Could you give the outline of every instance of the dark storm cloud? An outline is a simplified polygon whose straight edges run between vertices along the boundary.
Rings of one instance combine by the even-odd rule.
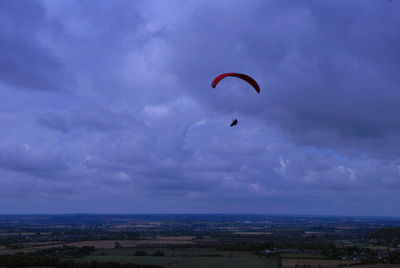
[[[46,10],[39,2],[33,1],[2,1],[0,5],[0,19],[2,27],[0,27],[0,49],[2,52],[0,56],[0,80],[7,84],[21,88],[39,90],[56,90],[65,89],[65,84],[71,83],[71,78],[64,72],[62,63],[53,55],[52,51],[44,46],[39,37],[43,28],[50,29],[57,27],[57,22],[46,22]]]
[[[231,105],[246,110],[256,116],[261,113],[267,122],[277,124],[288,132],[300,143],[331,148],[333,146],[346,147],[350,144],[356,150],[379,151],[379,153],[394,153],[392,145],[388,142],[382,151],[380,140],[387,138],[398,144],[399,122],[397,115],[399,98],[398,89],[400,68],[398,50],[400,39],[397,33],[400,26],[400,21],[395,11],[400,7],[385,2],[362,4],[356,1],[343,3],[314,1],[307,3],[295,3],[282,1],[284,3],[270,2],[263,3],[257,8],[247,8],[251,15],[233,6],[224,7],[224,14],[206,16],[202,13],[192,16],[197,25],[202,25],[198,30],[203,38],[199,40],[181,32],[194,30],[183,24],[181,30],[171,34],[173,38],[180,38],[176,45],[181,47],[177,63],[183,69],[181,77],[187,78],[188,87],[195,80],[203,82],[207,77],[195,78],[198,69],[209,69],[215,74],[217,65],[224,70],[242,70],[243,66],[261,81],[263,87],[261,99],[243,103],[240,94],[225,95],[226,105],[206,96],[205,102],[214,104],[213,108],[228,110],[229,100]],[[215,48],[215,43],[226,43],[223,50],[219,47]],[[198,97],[206,95],[201,91],[193,93]],[[205,53],[208,60],[202,60]],[[231,26],[236,19],[235,28]]]
[[[10,205],[0,208],[0,212],[220,212],[398,215],[400,181],[399,132],[400,69],[399,38],[400,21],[397,15],[400,7],[398,2],[330,1],[243,1],[168,1],[51,1],[3,2],[0,10],[2,25],[0,29],[1,64],[10,67],[0,69],[0,136],[0,205],[4,200]],[[228,78],[212,90],[210,81],[218,74],[231,71],[249,73],[262,85],[260,96],[243,81]],[[234,128],[229,127],[231,117],[238,117],[240,123]],[[13,90],[17,87],[36,90]]]

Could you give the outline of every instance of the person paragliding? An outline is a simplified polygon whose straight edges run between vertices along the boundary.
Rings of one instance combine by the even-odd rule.
[[[220,81],[226,77],[234,77],[239,78],[245,81],[251,85],[256,91],[258,93],[260,93],[260,88],[257,82],[251,77],[245,74],[237,73],[225,73],[216,77],[213,81],[211,85],[212,85],[212,88],[215,88]],[[234,119],[230,126],[232,127],[238,124],[238,120],[236,119]]]
[[[238,120],[236,119],[234,119],[232,123],[231,122],[230,127],[232,127],[238,124]]]

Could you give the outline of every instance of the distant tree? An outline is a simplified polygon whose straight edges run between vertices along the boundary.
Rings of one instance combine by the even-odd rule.
[[[142,250],[136,250],[135,255],[136,256],[147,256],[147,255],[146,251]]]
[[[380,230],[373,232],[370,234],[370,238],[379,239],[386,241],[390,241],[400,237],[400,227],[396,227],[394,228],[388,228]]]
[[[22,247],[19,245],[10,245],[9,248],[13,250],[19,249]]]
[[[278,267],[282,267],[282,258],[279,256],[278,255],[277,261]]]
[[[152,255],[155,256],[164,257],[165,255],[165,253],[159,250],[155,251]]]
[[[118,249],[122,248],[122,246],[120,242],[115,242],[114,247],[114,248]]]

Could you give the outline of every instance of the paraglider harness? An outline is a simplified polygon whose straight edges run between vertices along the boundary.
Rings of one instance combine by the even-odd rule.
[[[238,120],[236,119],[234,119],[232,123],[231,122],[230,127],[232,127],[238,124]]]

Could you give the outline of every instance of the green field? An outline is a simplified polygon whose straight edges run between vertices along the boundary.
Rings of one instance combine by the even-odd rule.
[[[160,250],[165,253],[166,257],[188,257],[192,256],[217,255],[228,256],[233,255],[237,257],[242,256],[250,257],[254,257],[258,258],[257,256],[253,255],[248,252],[242,251],[221,251],[211,248],[179,248],[175,249],[165,248],[124,248],[122,249],[107,249],[97,250],[91,254],[94,256],[103,256],[101,255],[110,256],[134,256],[137,249],[138,250],[144,250],[148,255],[152,255],[155,252]]]
[[[296,259],[326,259],[328,258],[324,255],[320,254],[311,254],[293,253],[284,253],[279,255],[283,258]]]
[[[92,261],[105,262],[133,263],[140,264],[151,264],[174,268],[198,268],[202,267],[217,268],[249,268],[274,268],[278,266],[274,259],[261,258],[258,256],[253,255],[248,252],[228,251],[219,251],[212,249],[177,249],[173,250],[169,249],[159,249],[164,252],[166,256],[162,257],[150,256],[134,256],[137,249],[114,249],[110,250],[97,250],[92,255],[83,257],[75,260],[82,262],[88,262]],[[142,249],[150,255],[158,249]]]

